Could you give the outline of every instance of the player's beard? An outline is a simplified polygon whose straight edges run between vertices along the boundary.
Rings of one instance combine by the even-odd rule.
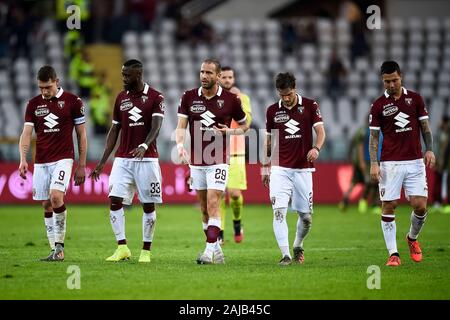
[[[214,87],[215,83],[214,81],[211,81],[205,84],[202,81],[202,88],[209,90],[210,89]]]
[[[139,82],[135,81],[137,82],[127,83],[129,84],[124,83],[123,85],[125,90],[128,91],[135,91],[136,87],[137,89],[137,83]]]

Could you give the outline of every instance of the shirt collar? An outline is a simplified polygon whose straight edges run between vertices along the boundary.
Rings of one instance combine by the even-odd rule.
[[[218,89],[218,90],[216,94],[216,95],[220,97],[222,93],[223,90],[221,86],[219,84]],[[199,87],[198,92],[198,96],[201,97],[202,95],[202,87]]]
[[[407,89],[406,89],[403,87],[402,86],[403,94],[407,95],[408,93]],[[384,94],[386,98],[389,98],[389,95],[386,89],[384,93]]]
[[[302,105],[302,96],[300,96],[297,92],[296,94],[298,98],[298,101],[297,105]],[[278,103],[280,109],[282,106],[282,99],[280,99]]]
[[[142,94],[147,94],[149,89],[149,85],[146,83],[144,83],[144,87],[142,92],[144,93]],[[125,92],[128,94],[129,94],[129,91]]]

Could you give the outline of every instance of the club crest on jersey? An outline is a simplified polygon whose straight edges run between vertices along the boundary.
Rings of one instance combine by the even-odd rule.
[[[383,197],[385,194],[385,188],[381,188],[380,191],[381,196]]]
[[[219,109],[222,109],[224,105],[224,100],[217,100],[217,105]]]
[[[148,101],[148,96],[141,96],[141,100],[143,104],[146,103],[147,99]]]
[[[405,101],[408,106],[411,106],[412,104],[412,98],[405,98]]]
[[[61,109],[63,109],[65,105],[65,101],[58,101],[58,107]]]
[[[301,114],[303,114],[304,110],[304,107],[303,106],[299,106],[298,108],[298,112]]]

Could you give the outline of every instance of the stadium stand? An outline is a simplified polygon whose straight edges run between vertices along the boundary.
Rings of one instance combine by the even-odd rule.
[[[424,97],[429,108],[432,129],[436,131],[440,116],[449,112],[448,107],[450,100],[450,18],[420,18],[412,17],[408,19],[397,18],[382,22],[384,29],[367,33],[371,54],[350,61],[350,27],[347,20],[319,18],[314,20],[318,35],[317,42],[300,45],[292,54],[284,54],[280,45],[281,22],[277,20],[217,20],[213,25],[217,40],[215,44],[200,44],[194,47],[188,44],[175,42],[176,20],[162,20],[158,31],[147,30],[140,32],[129,30],[122,36],[123,59],[136,58],[143,60],[145,77],[151,85],[165,94],[167,110],[160,141],[163,159],[170,159],[169,148],[164,148],[174,143],[169,139],[177,124],[176,113],[178,102],[184,90],[198,86],[198,67],[202,59],[212,56],[218,57],[224,65],[232,65],[238,72],[239,87],[252,98],[255,128],[264,128],[265,108],[278,99],[273,84],[275,73],[282,71],[291,71],[296,75],[300,93],[317,99],[321,106],[328,134],[328,159],[339,160],[345,159],[347,152],[347,143],[337,143],[348,139],[366,118],[371,101],[382,93],[382,84],[379,77],[379,66],[384,59],[393,59],[398,61],[405,74],[404,87],[419,91]],[[27,58],[21,57],[12,61],[8,68],[0,70],[0,135],[2,139],[17,138],[21,131],[25,101],[38,92],[35,83],[36,70],[45,62],[51,62],[56,69],[65,88],[77,92],[77,88],[69,81],[67,64],[64,59],[62,35],[55,30],[45,36],[45,56]],[[326,88],[326,75],[329,58],[335,47],[348,72],[344,94],[336,100],[329,97]],[[18,156],[15,152],[5,154],[15,160]],[[305,23],[300,17],[298,23]]]

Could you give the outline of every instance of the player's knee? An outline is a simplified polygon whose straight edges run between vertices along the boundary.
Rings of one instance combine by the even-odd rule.
[[[110,197],[110,210],[112,211],[116,211],[122,209],[123,206],[122,201],[123,201],[122,198],[114,197]]]
[[[233,200],[238,200],[241,195],[241,192],[238,190],[234,190],[230,191],[230,198]]]
[[[397,206],[397,202],[395,201],[391,201],[387,202],[383,202],[382,204],[382,208],[383,214],[394,214],[395,210]]]
[[[51,202],[50,200],[46,200],[42,202],[42,205],[46,213],[47,212],[52,212],[53,210],[53,206],[52,208]]]
[[[51,192],[50,197],[50,203],[52,208],[57,208],[61,207],[64,203],[63,199],[63,195],[59,193],[53,192]]]
[[[413,209],[415,214],[419,216],[421,216],[425,215],[426,211],[426,200],[424,201],[418,200],[413,203]]]
[[[155,207],[154,203],[144,203],[143,205],[143,209],[145,213],[151,213],[155,211]]]
[[[303,225],[306,227],[311,226],[312,222],[312,217],[311,213],[300,213],[300,216],[302,220]]]

